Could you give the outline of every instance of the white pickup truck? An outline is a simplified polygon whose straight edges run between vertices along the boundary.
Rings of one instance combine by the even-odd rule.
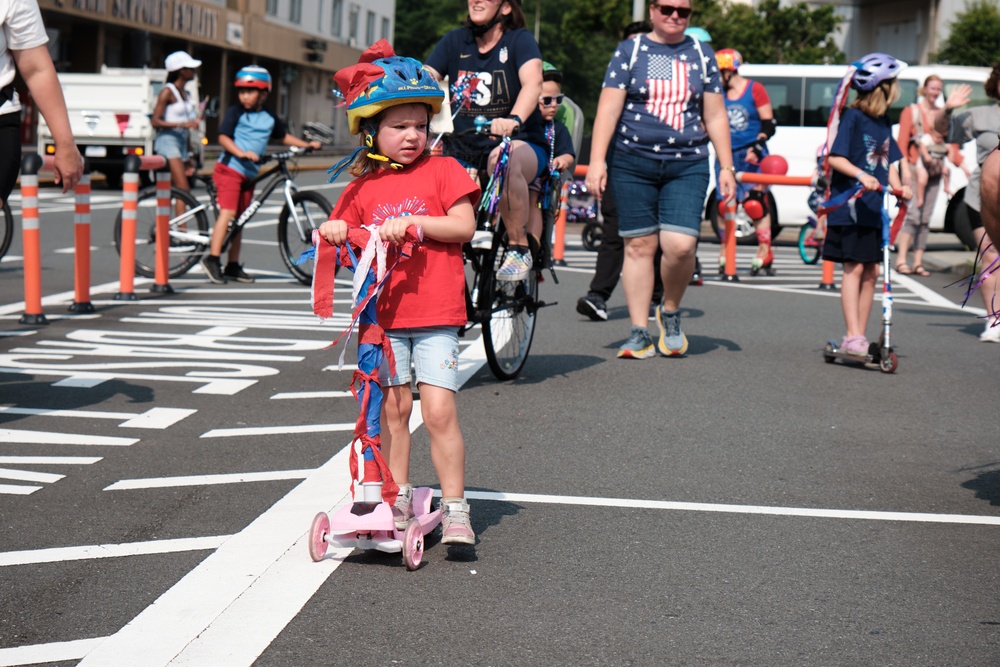
[[[60,73],[59,77],[68,110],[72,130],[81,151],[90,163],[92,170],[104,173],[110,187],[120,187],[124,160],[127,155],[152,155],[156,130],[152,127],[150,118],[158,95],[166,80],[166,71],[162,69],[131,69],[102,67],[101,73]],[[52,137],[44,118],[39,117],[37,150],[40,155],[55,153]],[[197,160],[201,157],[204,133],[204,120],[201,127],[191,132],[191,144]],[[196,80],[189,82],[186,91],[195,104],[199,101],[198,84]]]

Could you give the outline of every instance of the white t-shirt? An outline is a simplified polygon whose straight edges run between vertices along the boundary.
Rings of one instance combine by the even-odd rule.
[[[12,83],[16,74],[14,61],[9,49],[22,50],[46,44],[48,39],[36,0],[0,0],[0,54],[0,88]],[[13,99],[0,106],[0,114],[19,112],[21,107],[15,91]]]

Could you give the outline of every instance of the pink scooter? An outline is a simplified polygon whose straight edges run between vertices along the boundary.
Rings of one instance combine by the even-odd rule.
[[[391,505],[381,500],[381,483],[366,483],[361,485],[364,503],[356,503],[342,508],[331,517],[325,512],[318,513],[311,524],[309,550],[311,558],[317,562],[324,558],[329,545],[346,548],[373,549],[386,553],[402,553],[403,560],[408,570],[415,570],[420,566],[424,548],[424,537],[438,526],[442,519],[442,510],[431,511],[433,489],[426,487],[413,488],[412,506],[415,514],[403,531],[396,530]]]

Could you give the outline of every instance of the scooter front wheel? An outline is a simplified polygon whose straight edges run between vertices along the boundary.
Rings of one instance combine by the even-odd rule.
[[[880,370],[884,373],[892,373],[898,368],[898,361],[897,356],[894,352],[888,351],[890,352],[883,352],[879,361]]]
[[[402,552],[404,562],[408,570],[412,571],[418,569],[422,560],[424,544],[424,535],[420,523],[415,519],[411,519],[408,523],[403,537]]]
[[[314,562],[318,562],[322,560],[327,550],[327,538],[330,533],[330,521],[328,515],[324,512],[320,512],[315,516],[311,525],[309,543],[308,542],[310,556]]]

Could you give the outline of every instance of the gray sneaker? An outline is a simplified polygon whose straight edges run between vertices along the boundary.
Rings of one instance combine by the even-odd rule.
[[[469,512],[471,507],[463,500],[446,502],[442,500],[441,507],[443,511],[441,543],[448,545],[475,545],[476,538],[471,526]]]
[[[399,484],[399,491],[394,505],[392,509],[392,513],[396,529],[400,531],[405,530],[410,519],[414,518],[414,513],[412,507],[412,484]]]
[[[655,355],[655,351],[653,342],[646,329],[639,327],[633,327],[629,337],[619,349],[617,356],[621,358],[644,359],[649,358]]]
[[[681,330],[679,311],[664,312],[662,306],[656,306],[656,319],[660,329],[660,335],[657,346],[661,354],[665,356],[680,356],[685,354],[688,348],[688,340]]]

